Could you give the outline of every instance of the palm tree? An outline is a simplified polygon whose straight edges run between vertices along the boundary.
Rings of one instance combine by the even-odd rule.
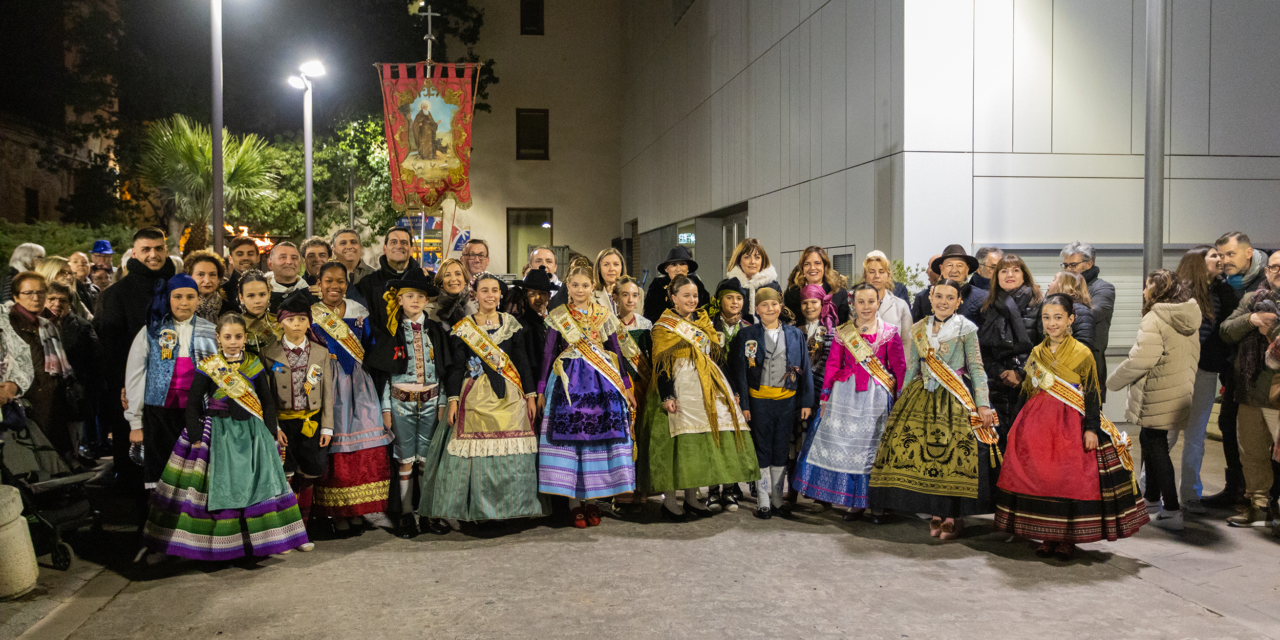
[[[149,125],[142,146],[142,158],[139,169],[142,179],[158,192],[163,203],[171,208],[178,221],[191,226],[191,233],[185,247],[187,253],[205,247],[207,243],[207,227],[212,211],[212,141],[209,129],[179,114]],[[251,133],[241,137],[230,136],[224,129],[223,136],[224,202],[227,211],[275,199],[276,180],[265,152],[269,145],[265,140]]]

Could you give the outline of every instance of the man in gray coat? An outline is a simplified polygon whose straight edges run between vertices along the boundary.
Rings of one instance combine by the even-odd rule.
[[[1061,250],[1062,268],[1080,275],[1085,279],[1090,296],[1095,325],[1095,344],[1098,353],[1102,354],[1102,360],[1097,363],[1097,368],[1102,398],[1105,402],[1107,373],[1106,352],[1109,341],[1109,334],[1115,303],[1115,287],[1099,277],[1100,270],[1095,264],[1096,251],[1091,244],[1076,241],[1068,244]]]

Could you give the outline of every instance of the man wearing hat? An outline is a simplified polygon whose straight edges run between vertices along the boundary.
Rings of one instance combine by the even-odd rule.
[[[687,248],[676,245],[668,254],[666,261],[658,265],[658,271],[663,274],[654,279],[648,288],[644,301],[643,316],[655,323],[665,310],[672,307],[667,287],[676,275],[685,274],[696,286],[698,293],[698,308],[704,307],[710,302],[710,296],[704,286],[695,274],[699,266],[692,258]]]
[[[518,296],[520,312],[516,316],[521,325],[529,332],[526,343],[531,369],[535,371],[541,371],[547,333],[546,318],[550,308],[567,303],[566,291],[553,281],[554,277],[544,266],[528,270],[523,280],[518,280],[513,283],[516,288],[512,296]],[[552,292],[556,292],[554,299],[556,304],[552,304]]]
[[[102,266],[114,270],[112,262],[114,253],[111,243],[105,239],[99,239],[94,242],[90,254],[90,259],[93,264]]]
[[[971,273],[977,271],[978,263],[976,258],[969,256],[961,245],[954,244],[948,246],[941,254],[933,259],[930,264],[930,271],[938,273],[941,280],[953,280],[962,284],[960,291],[962,302],[957,312],[977,325],[981,325],[981,308],[989,292],[974,286],[968,282]],[[929,299],[929,287],[916,294],[912,307],[913,320],[917,322],[932,314],[932,308]]]
[[[314,482],[328,470],[327,448],[333,433],[332,407],[334,399],[329,350],[313,339],[311,308],[314,300],[306,288],[288,293],[281,301],[276,314],[283,331],[282,339],[262,351],[263,364],[271,370],[270,380],[277,404],[279,437],[285,448],[284,469],[294,489],[303,521],[307,521],[312,503]]]
[[[386,324],[373,327],[374,337],[365,362],[375,371],[375,384],[379,390],[383,424],[394,432],[393,454],[398,466],[400,514],[396,533],[402,538],[413,538],[419,531],[419,524],[414,515],[412,481],[415,465],[428,463],[428,449],[443,412],[441,385],[445,373],[448,332],[443,326],[427,317],[425,310],[429,296],[438,294],[438,289],[420,269],[409,269],[401,278],[389,281],[385,300]],[[451,527],[443,520],[424,519],[420,529],[438,534],[448,533]],[[419,499],[426,499],[432,489],[423,484]]]

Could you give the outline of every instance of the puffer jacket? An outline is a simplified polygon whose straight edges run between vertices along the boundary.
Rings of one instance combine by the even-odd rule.
[[[1193,299],[1180,303],[1158,303],[1142,317],[1136,341],[1127,358],[1106,381],[1107,389],[1114,391],[1130,386],[1126,408],[1126,419],[1142,427],[1163,430],[1182,429],[1188,419],[1200,349],[1199,332],[1201,315],[1198,303]]]

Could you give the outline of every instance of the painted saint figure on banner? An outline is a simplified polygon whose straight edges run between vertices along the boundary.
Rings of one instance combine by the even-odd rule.
[[[450,104],[434,85],[426,84],[416,98],[400,107],[401,113],[410,124],[407,131],[409,152],[401,162],[401,171],[425,181],[441,180],[462,166],[454,150],[453,137],[453,119],[459,111],[458,105]]]

